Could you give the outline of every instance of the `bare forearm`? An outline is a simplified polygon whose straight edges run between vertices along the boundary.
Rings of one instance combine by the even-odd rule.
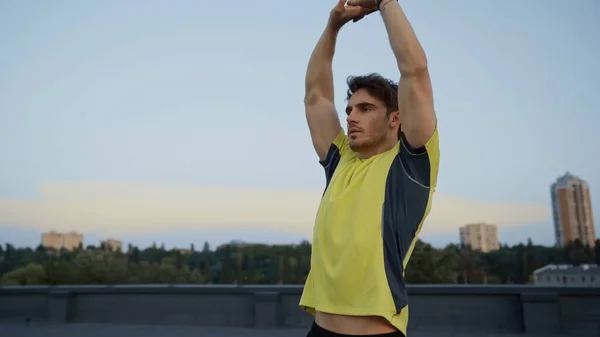
[[[323,98],[328,100],[333,101],[334,97],[333,76],[332,71],[332,64],[335,51],[335,46],[339,29],[328,24],[321,36],[310,58],[307,70],[305,82],[305,102],[309,103],[314,100]]]
[[[426,55],[415,33],[404,12],[400,6],[397,0],[383,0],[380,5],[380,10],[388,35],[391,46],[396,58],[401,75],[410,75],[427,68],[427,60]]]

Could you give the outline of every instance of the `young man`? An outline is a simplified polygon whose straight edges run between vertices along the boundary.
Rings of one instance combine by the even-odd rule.
[[[437,180],[439,157],[437,125],[425,53],[397,0],[348,0],[341,0],[332,11],[327,25],[310,58],[306,78],[305,109],[313,144],[326,174],[326,188],[317,213],[313,239],[311,267],[299,305],[316,317],[308,336],[370,335],[405,336],[408,320],[407,293],[403,275],[418,234],[431,206],[431,199]],[[376,74],[348,78],[347,111],[348,136],[342,129],[334,104],[332,65],[337,35],[342,26],[351,20],[355,22],[376,10],[381,13],[401,75],[398,85]],[[374,54],[373,63],[381,59]]]

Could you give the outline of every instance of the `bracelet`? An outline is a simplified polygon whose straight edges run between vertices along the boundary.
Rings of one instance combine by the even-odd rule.
[[[375,3],[378,10],[381,10],[381,3],[385,0],[375,0]]]

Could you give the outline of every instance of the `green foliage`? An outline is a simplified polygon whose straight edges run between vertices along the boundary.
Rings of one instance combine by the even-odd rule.
[[[201,251],[195,251],[193,244],[189,253],[182,253],[178,250],[165,250],[163,243],[158,248],[156,244],[142,250],[129,244],[127,253],[105,251],[102,247],[81,247],[71,252],[46,250],[42,247],[17,249],[9,244],[0,247],[0,285],[123,284],[304,284],[310,268],[311,244],[305,241],[298,245],[224,245],[212,251],[207,242]],[[437,249],[428,244],[418,240],[413,248],[412,256],[405,273],[406,282],[410,284],[479,284],[483,283],[492,284],[529,283],[534,270],[550,263],[562,264],[600,263],[600,239],[594,249],[576,241],[564,248],[537,246],[530,241],[512,247],[504,246],[496,252],[483,253],[452,244],[442,249]]]

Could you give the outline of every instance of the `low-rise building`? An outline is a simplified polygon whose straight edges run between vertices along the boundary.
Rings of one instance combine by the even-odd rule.
[[[600,287],[600,266],[593,264],[585,264],[577,266],[573,265],[560,265],[550,264],[534,271],[533,275],[535,285],[548,286],[564,286],[587,287]]]
[[[108,239],[101,241],[101,247],[102,247],[106,250],[110,251],[121,252],[122,250],[122,241],[114,239]]]

